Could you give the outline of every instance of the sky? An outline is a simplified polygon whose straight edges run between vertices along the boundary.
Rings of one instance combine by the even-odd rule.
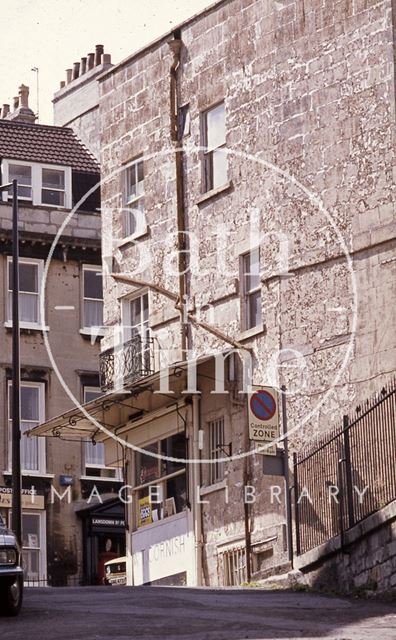
[[[12,110],[14,96],[18,96],[18,86],[23,83],[30,87],[29,104],[36,113],[37,107],[37,74],[31,69],[36,66],[39,70],[39,123],[53,124],[52,100],[55,91],[59,89],[60,81],[66,78],[65,70],[95,49],[95,44],[103,44],[105,52],[112,54],[112,63],[117,63],[178,24],[213,3],[213,0],[21,0],[13,3],[0,0],[1,15],[0,62],[0,106],[8,102]]]

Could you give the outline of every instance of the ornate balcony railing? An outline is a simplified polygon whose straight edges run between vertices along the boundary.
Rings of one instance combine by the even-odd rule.
[[[99,357],[99,362],[100,382],[102,391],[108,391],[116,389],[121,389],[127,384],[154,373],[154,357],[153,338],[147,337],[143,339],[139,336],[135,336],[134,338],[114,348],[111,348],[101,353]]]

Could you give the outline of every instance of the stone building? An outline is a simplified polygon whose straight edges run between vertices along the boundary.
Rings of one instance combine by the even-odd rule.
[[[291,0],[222,0],[100,75],[99,110],[104,278],[104,324],[109,328],[102,342],[101,382],[107,401],[95,400],[85,408],[98,418],[94,427],[83,413],[77,426],[71,429],[66,414],[37,429],[36,433],[92,434],[106,445],[106,463],[126,469],[128,516],[127,552],[130,558],[129,580],[134,583],[237,584],[249,577],[247,563],[257,575],[286,560],[285,493],[279,477],[271,475],[270,456],[253,453],[258,444],[249,439],[244,372],[254,386],[285,386],[290,443],[297,450],[318,439],[357,403],[379,389],[394,371],[395,351],[393,308],[395,155],[394,151],[395,81],[392,2]],[[254,487],[256,499],[246,506],[246,488]],[[150,500],[150,487],[158,487],[157,502]],[[279,484],[283,500],[274,499]]]
[[[23,551],[27,581],[31,584],[66,583],[69,575],[75,580],[82,578],[83,562],[87,565],[81,522],[75,511],[84,494],[89,493],[95,476],[107,494],[118,487],[115,470],[105,470],[102,448],[91,444],[52,440],[48,441],[27,438],[26,431],[36,424],[73,406],[73,401],[84,402],[99,394],[98,373],[99,340],[91,340],[92,332],[102,325],[102,293],[99,194],[95,192],[71,214],[83,194],[99,181],[99,166],[71,129],[36,124],[34,114],[28,106],[28,88],[22,85],[11,113],[5,104],[0,121],[1,184],[18,179],[20,234],[21,419],[21,455],[23,483],[22,505]],[[10,523],[11,493],[11,466],[10,423],[11,373],[12,217],[12,196],[4,192],[0,204],[0,275],[3,293],[0,314],[0,395],[1,399],[0,458],[0,511]],[[44,317],[41,309],[42,286],[45,286]],[[59,498],[69,489],[72,500]],[[67,385],[72,397],[68,396],[63,385]]]

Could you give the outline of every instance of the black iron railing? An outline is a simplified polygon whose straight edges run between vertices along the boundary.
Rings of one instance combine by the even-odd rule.
[[[358,407],[352,417],[344,416],[342,427],[329,435],[318,446],[294,456],[294,477],[296,538],[297,554],[302,554],[338,535],[343,539],[344,532],[368,516],[396,499],[396,438],[395,415],[396,385],[394,380],[388,387],[382,389],[379,395]]]
[[[154,356],[153,339],[149,337],[143,339],[138,335],[123,344],[100,353],[99,360],[100,382],[102,391],[106,391],[123,388],[124,385],[135,381],[143,377],[151,374],[154,370]]]

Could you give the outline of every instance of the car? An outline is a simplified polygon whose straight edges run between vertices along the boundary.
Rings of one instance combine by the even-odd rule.
[[[23,597],[23,570],[21,564],[22,559],[20,546],[14,533],[5,526],[4,521],[0,515],[0,615],[16,616],[21,609]]]
[[[127,559],[125,556],[109,560],[110,561],[105,562],[105,574],[104,583],[107,585],[127,585],[126,565]]]

